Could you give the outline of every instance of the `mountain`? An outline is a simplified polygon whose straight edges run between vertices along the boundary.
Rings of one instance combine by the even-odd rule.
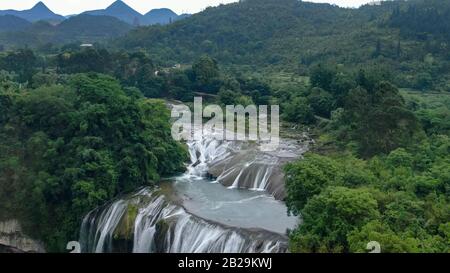
[[[401,33],[405,36],[422,39],[427,39],[426,36],[431,35],[442,38],[446,40],[450,40],[450,1],[433,0],[429,0],[424,2],[419,1],[414,4],[402,9],[398,8],[393,9],[392,15],[389,21],[389,25],[400,29]]]
[[[177,20],[179,16],[176,13],[169,9],[165,8],[161,9],[153,9],[143,16],[143,20],[142,24],[144,25],[148,25],[161,24],[161,25],[168,24]]]
[[[128,48],[140,48],[144,47],[155,53],[153,57],[157,59],[161,58],[173,60],[177,63],[181,62],[190,63],[203,54],[208,54],[217,59],[220,63],[231,64],[246,64],[262,66],[273,64],[281,64],[291,67],[297,67],[302,58],[322,56],[333,50],[335,42],[329,43],[328,38],[354,33],[355,25],[364,25],[369,24],[370,16],[355,9],[344,9],[332,5],[303,2],[296,0],[247,0],[212,8],[208,8],[201,12],[169,25],[143,27],[130,32],[127,36],[118,41],[118,46]],[[337,41],[343,43],[351,43],[351,40],[345,39]],[[320,43],[322,39],[325,43]]]
[[[189,15],[184,15],[180,18],[176,13],[169,9],[155,9],[143,15],[136,11],[121,0],[118,0],[105,9],[89,11],[85,12],[82,14],[111,16],[119,19],[133,26],[144,25],[144,26],[148,25],[161,24],[161,25],[168,24],[177,20],[184,18]]]
[[[87,11],[82,14],[94,15],[98,15],[111,16],[119,19],[131,25],[135,24],[140,23],[140,20],[144,17],[140,13],[136,11],[122,1],[118,0],[105,9],[99,10]]]
[[[192,14],[184,13],[179,15],[178,14],[177,20],[179,20],[187,18],[191,16],[192,16]]]
[[[16,16],[10,15],[4,15],[0,16],[0,32],[13,31],[19,31],[24,29],[30,26],[31,24],[30,22],[26,20]]]
[[[403,86],[407,83],[420,85],[420,81],[427,82],[429,78],[444,85],[450,75],[449,55],[450,5],[447,1],[433,0],[384,1],[377,5],[366,5],[356,9],[341,8],[336,5],[312,3],[295,0],[247,0],[211,8],[169,25],[137,28],[115,42],[117,47],[131,49],[147,49],[152,59],[162,63],[191,63],[204,54],[208,54],[224,66],[246,66],[253,70],[286,71],[303,74],[319,64],[329,64],[342,66],[354,70],[369,66],[381,67],[384,73],[392,75],[394,83]]]
[[[77,37],[81,42],[90,43],[120,36],[125,34],[130,31],[133,27],[130,25],[114,17],[108,16],[94,16],[85,14],[81,14],[67,19],[57,26],[57,35],[62,42],[69,40],[73,37]]]
[[[66,18],[64,17],[56,14],[49,9],[44,3],[40,2],[38,2],[35,6],[28,10],[19,11],[15,10],[6,10],[0,11],[0,15],[12,15],[26,20],[30,22],[34,22],[42,20],[55,21],[62,21]]]
[[[355,59],[365,62],[375,59],[377,44],[381,44],[381,56],[395,58],[397,54],[396,50],[399,39],[408,42],[406,37],[399,37],[398,27],[391,27],[387,22],[396,6],[402,6],[415,1],[386,1],[379,5],[367,5],[357,9],[340,8],[334,5],[304,2],[296,0],[247,0],[211,8],[169,25],[144,27],[133,30],[125,37],[117,41],[118,46],[126,48],[145,48],[154,53],[154,58],[172,59],[178,62],[190,63],[203,54],[209,54],[221,63],[263,66],[279,65],[296,69],[300,66],[305,67],[321,62],[351,63]]]
[[[17,32],[8,32],[0,33],[0,44],[9,47],[21,47],[25,45],[33,47],[38,47],[49,43],[56,44],[63,44],[76,42],[83,43],[92,43],[105,41],[126,34],[134,27],[114,17],[108,16],[96,16],[83,14],[71,17],[57,25],[53,25],[45,21],[41,21],[31,24]]]

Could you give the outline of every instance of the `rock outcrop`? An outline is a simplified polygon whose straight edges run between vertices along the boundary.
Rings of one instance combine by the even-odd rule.
[[[18,220],[13,219],[6,221],[0,222],[0,252],[9,253],[33,252],[37,253],[41,253],[45,252],[45,249],[41,243],[37,241],[32,239],[23,233],[21,226]]]
[[[259,191],[265,191],[272,195],[279,200],[283,200],[286,196],[283,173],[282,169],[285,163],[298,159],[309,149],[308,143],[303,143],[293,140],[281,140],[277,148],[269,152],[263,150],[260,144],[249,142],[217,141],[211,136],[198,141],[188,143],[192,164],[190,168],[194,167],[198,170],[204,170],[218,182],[227,187],[232,188],[248,189]],[[202,164],[205,168],[199,168]]]

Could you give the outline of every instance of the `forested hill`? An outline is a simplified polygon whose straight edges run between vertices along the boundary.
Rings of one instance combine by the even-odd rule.
[[[31,23],[22,18],[11,15],[0,15],[0,32],[11,31],[19,31],[24,29],[30,26],[32,24]]]
[[[384,2],[380,5],[367,5],[357,9],[346,9],[331,5],[311,3],[294,0],[247,0],[236,3],[207,9],[186,19],[167,26],[156,26],[137,28],[116,43],[118,47],[148,49],[153,59],[171,63],[190,63],[203,54],[209,54],[224,65],[249,65],[256,69],[269,67],[303,73],[312,65],[323,63],[343,64],[356,68],[368,65],[379,64],[397,72],[395,81],[398,85],[411,87],[426,88],[431,86],[414,86],[433,82],[441,86],[447,81],[441,76],[448,74],[449,66],[446,61],[450,57],[447,48],[448,37],[439,34],[448,24],[449,5],[442,4],[443,1],[431,1],[417,0]],[[420,76],[419,83],[412,79],[414,74]],[[426,27],[431,24],[435,29]]]
[[[248,0],[237,3],[210,8],[183,21],[164,27],[157,26],[137,29],[122,39],[119,44],[125,46],[159,49],[155,54],[170,58],[187,62],[191,62],[198,54],[207,53],[212,55],[222,63],[273,63],[288,62],[288,56],[283,56],[285,46],[290,50],[300,46],[299,41],[307,37],[328,35],[332,33],[343,33],[347,29],[346,24],[351,22],[360,24],[365,21],[352,16],[355,12],[326,4],[320,4],[302,3],[296,0]],[[164,47],[167,52],[160,52]]]
[[[107,40],[124,35],[132,29],[132,26],[116,18],[108,16],[97,16],[82,14],[83,15],[74,16],[56,25],[51,24],[45,21],[41,21],[27,25],[16,31],[11,30],[0,33],[0,44],[6,48],[13,47],[22,47],[26,46],[44,48],[48,50],[51,44],[64,44],[76,42],[81,43],[93,43]],[[2,25],[0,19],[0,28]],[[9,25],[12,22],[8,21]]]

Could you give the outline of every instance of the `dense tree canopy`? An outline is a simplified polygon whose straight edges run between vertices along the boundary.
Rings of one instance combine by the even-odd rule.
[[[69,239],[75,239],[82,215],[122,193],[134,190],[140,186],[152,185],[159,180],[160,175],[168,175],[182,171],[186,155],[184,149],[170,138],[169,112],[162,101],[132,98],[126,95],[119,83],[109,76],[98,74],[77,74],[70,77],[67,85],[53,86],[27,90],[1,90],[2,120],[0,129],[2,153],[0,157],[0,189],[2,218],[19,213],[32,234],[37,235],[45,241],[51,250],[61,249]]]
[[[303,221],[299,228],[291,233],[291,249],[296,252],[367,252],[367,242],[376,241],[381,244],[382,252],[448,252],[450,213],[449,196],[450,182],[448,172],[450,146],[449,137],[440,135],[407,148],[394,150],[387,156],[376,157],[366,161],[343,155],[327,156],[309,155],[304,159],[286,166],[286,184],[288,193],[287,204],[291,212],[301,215]]]
[[[66,242],[76,238],[82,216],[90,210],[124,193],[157,183],[161,177],[182,171],[186,157],[185,148],[170,137],[169,114],[164,99],[192,102],[194,96],[203,96],[205,101],[223,105],[280,105],[283,122],[298,133],[310,132],[317,142],[304,158],[286,165],[284,169],[289,213],[299,216],[302,221],[298,228],[290,232],[290,249],[294,252],[367,252],[367,242],[379,241],[383,252],[449,252],[450,238],[450,97],[449,34],[449,5],[443,1],[388,1],[355,9],[344,9],[326,4],[317,4],[294,0],[248,0],[205,10],[199,14],[169,25],[138,28],[112,43],[80,49],[75,26],[89,24],[93,18],[75,18],[55,27],[45,22],[34,23],[31,30],[37,32],[23,37],[14,33],[2,33],[0,39],[42,45],[42,35],[50,35],[53,42],[70,40],[76,42],[62,46],[48,45],[7,51],[0,54],[0,220],[18,216],[29,234],[44,241],[50,250],[62,250]],[[102,24],[84,33],[88,38],[110,26],[107,36],[123,33],[131,27],[107,18],[101,18]],[[69,31],[59,37],[58,29]]]
[[[310,3],[296,0],[248,0],[207,9],[203,12],[167,26],[153,26],[135,29],[116,42],[116,47],[145,49],[150,52],[152,58],[164,63],[192,63],[205,53],[227,66],[250,67],[254,70],[271,72],[283,70],[307,75],[309,70],[321,63],[344,65],[353,71],[363,67],[378,65],[395,72],[394,83],[402,87],[420,88],[434,88],[448,91],[449,74],[450,68],[448,64],[448,15],[450,11],[449,5],[443,1],[414,0],[410,1],[384,1],[379,5],[366,5],[356,9],[346,9],[327,4]]]

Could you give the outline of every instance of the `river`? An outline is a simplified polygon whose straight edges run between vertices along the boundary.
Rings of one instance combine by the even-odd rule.
[[[281,200],[285,195],[281,168],[284,163],[300,157],[307,149],[307,145],[293,141],[283,140],[277,150],[272,152],[263,152],[257,143],[245,143],[218,141],[211,136],[199,141],[188,142],[191,161],[185,174],[167,179],[156,189],[145,188],[111,202],[91,212],[84,218],[80,233],[81,252],[190,253],[231,253],[287,252],[287,231],[298,226],[298,217],[288,216],[286,206]]]

